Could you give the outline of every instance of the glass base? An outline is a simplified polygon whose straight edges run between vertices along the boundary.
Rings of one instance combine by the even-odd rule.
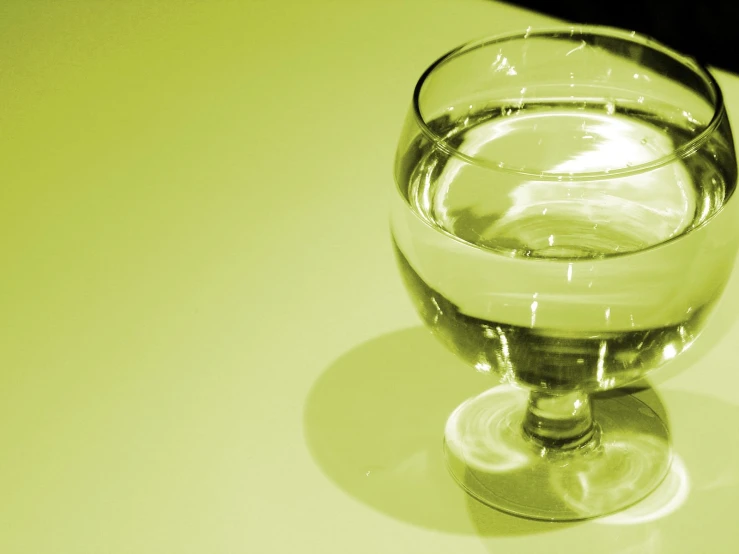
[[[592,439],[582,446],[569,450],[546,448],[523,434],[522,427],[527,407],[528,392],[509,385],[501,385],[468,400],[458,407],[447,420],[444,447],[447,465],[453,477],[470,495],[493,508],[527,518],[554,521],[584,520],[614,513],[634,504],[649,495],[664,480],[670,466],[671,450],[667,426],[651,408],[633,396],[623,395],[604,398],[594,397],[592,402],[596,429]]]

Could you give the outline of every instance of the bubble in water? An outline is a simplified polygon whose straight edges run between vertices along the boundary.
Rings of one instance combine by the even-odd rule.
[[[610,101],[606,103],[606,111],[608,115],[613,115],[615,112],[615,103],[611,101]]]

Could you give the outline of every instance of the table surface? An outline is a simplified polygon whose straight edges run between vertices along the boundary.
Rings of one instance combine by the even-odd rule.
[[[0,553],[25,553],[427,553],[663,553],[735,553],[739,530],[733,514],[739,494],[739,403],[736,399],[739,277],[735,276],[699,343],[651,379],[669,415],[678,463],[663,487],[645,502],[615,517],[569,525],[538,523],[503,515],[473,502],[455,486],[442,467],[440,441],[445,416],[464,399],[492,384],[451,357],[423,330],[399,281],[388,241],[387,212],[394,148],[415,81],[431,60],[468,39],[552,23],[550,19],[497,2],[478,0],[337,1],[131,1],[17,2],[0,5]],[[718,72],[731,113],[739,117],[739,78]]]

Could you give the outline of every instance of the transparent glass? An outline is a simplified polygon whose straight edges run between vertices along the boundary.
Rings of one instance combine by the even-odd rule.
[[[615,512],[644,498],[662,481],[671,463],[667,424],[647,406],[628,394],[590,395],[628,385],[687,349],[699,335],[731,272],[739,240],[739,219],[733,198],[737,175],[734,145],[719,86],[707,70],[693,60],[641,35],[604,27],[566,27],[489,38],[461,46],[434,62],[419,79],[397,151],[391,223],[393,242],[403,281],[423,321],[450,350],[481,372],[496,374],[504,383],[458,407],[446,424],[444,447],[451,475],[472,495],[491,506],[520,516],[549,520],[580,520]]]

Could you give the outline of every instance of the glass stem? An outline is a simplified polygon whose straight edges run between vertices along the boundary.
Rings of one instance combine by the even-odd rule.
[[[566,450],[578,448],[591,441],[594,437],[596,430],[593,418],[590,396],[582,392],[567,392],[557,393],[532,391],[529,397],[528,406],[523,425],[524,433],[537,444],[547,449]]]

